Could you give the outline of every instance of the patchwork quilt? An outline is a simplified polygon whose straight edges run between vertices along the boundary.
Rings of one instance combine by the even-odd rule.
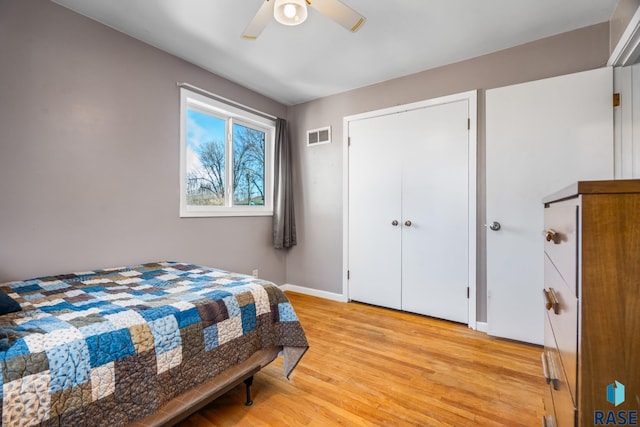
[[[8,349],[0,352],[0,393],[3,426],[59,425],[70,426],[121,426],[149,415],[173,398],[195,386],[213,378],[226,369],[247,359],[257,350],[274,346],[294,349],[295,360],[285,360],[285,376],[289,375],[309,345],[295,312],[285,294],[274,284],[251,277],[202,266],[172,262],[161,262],[0,284],[0,289],[20,303],[22,311],[0,316],[0,326],[9,337]]]

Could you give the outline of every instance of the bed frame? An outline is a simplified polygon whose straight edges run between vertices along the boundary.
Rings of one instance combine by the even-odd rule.
[[[282,347],[272,347],[255,352],[248,360],[226,370],[211,380],[202,384],[175,398],[154,413],[129,425],[131,427],[171,427],[203,408],[217,398],[244,382],[246,386],[246,398],[245,405],[249,406],[252,404],[250,388],[255,374],[274,360],[282,352]]]

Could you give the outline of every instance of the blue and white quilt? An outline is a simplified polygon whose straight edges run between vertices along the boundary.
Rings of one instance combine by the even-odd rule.
[[[0,326],[9,336],[8,348],[0,353],[2,373],[0,378],[2,426],[60,425],[71,426],[125,425],[152,413],[173,398],[214,377],[228,368],[247,359],[257,350],[274,346],[301,348],[296,361],[285,361],[285,375],[289,375],[308,346],[304,332],[286,295],[274,284],[251,277],[202,266],[172,262],[160,262],[120,268],[56,276],[1,284],[0,289],[20,303],[22,311],[0,316]]]

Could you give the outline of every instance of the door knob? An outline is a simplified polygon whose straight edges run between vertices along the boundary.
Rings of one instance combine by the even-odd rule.
[[[412,223],[410,220],[406,220],[408,221],[405,221],[404,225],[408,227],[409,227],[413,224]]]
[[[562,235],[554,230],[550,229],[545,231],[545,237],[546,241],[551,242],[552,240],[554,244],[560,244],[562,241]]]
[[[396,226],[400,223],[396,220],[393,220],[391,224],[394,226]]]
[[[485,227],[487,227],[493,231],[497,231],[501,229],[501,225],[499,222],[495,221],[493,221],[493,222],[489,224],[485,224]]]

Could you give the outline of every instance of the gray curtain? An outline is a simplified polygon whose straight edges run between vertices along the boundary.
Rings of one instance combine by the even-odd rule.
[[[287,128],[286,120],[278,118],[276,124],[274,170],[274,204],[273,227],[273,247],[279,249],[293,247],[297,242],[294,211],[291,148]]]

